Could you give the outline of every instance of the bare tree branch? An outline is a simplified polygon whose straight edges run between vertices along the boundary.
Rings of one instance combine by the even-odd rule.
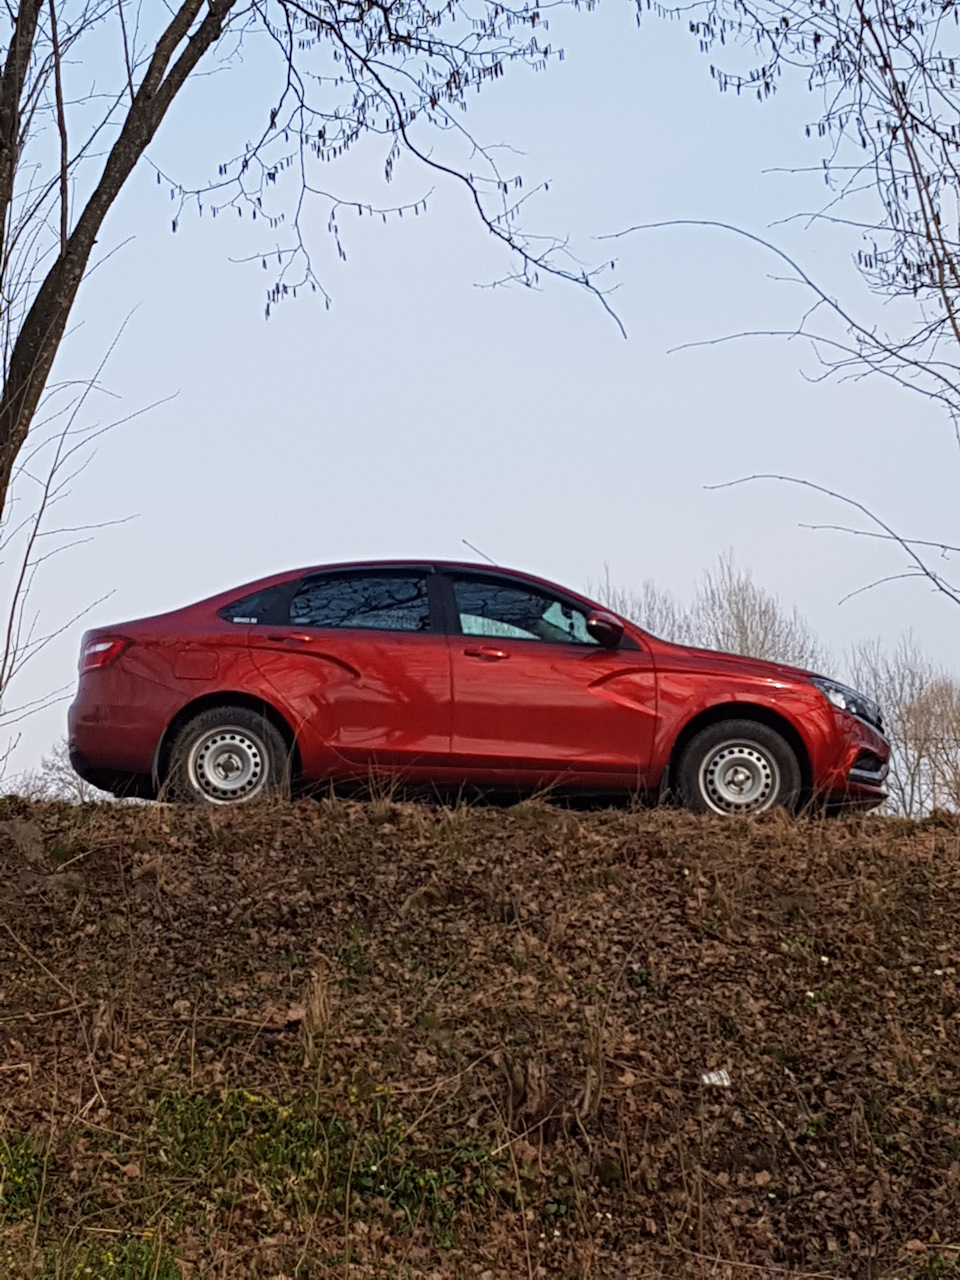
[[[885,577],[878,581],[883,582],[909,577],[920,577],[925,579],[939,592],[956,604],[960,604],[960,588],[954,587],[928,565],[917,551],[915,546],[924,545],[905,538],[862,503],[830,488],[805,479],[772,473],[759,473],[729,482],[705,487],[712,490],[729,488],[759,480],[773,480],[806,488],[856,509],[870,522],[874,524],[884,537],[898,546],[906,555],[913,568],[907,573]]]

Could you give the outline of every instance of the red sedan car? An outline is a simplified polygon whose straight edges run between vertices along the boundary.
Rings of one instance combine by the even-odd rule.
[[[78,693],[69,713],[70,757],[77,772],[96,786],[120,793],[231,805],[275,789],[389,778],[428,786],[673,795],[692,810],[736,814],[815,803],[869,808],[882,803],[890,750],[875,703],[834,681],[777,664],[667,643],[569,590],[515,571],[448,562],[386,562],[319,567],[279,574],[169,613],[87,633],[83,638]]]

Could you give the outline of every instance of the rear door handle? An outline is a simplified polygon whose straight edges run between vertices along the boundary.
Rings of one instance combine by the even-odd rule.
[[[475,658],[486,661],[499,661],[509,658],[509,653],[501,649],[488,646],[478,646],[474,647],[465,648],[463,652],[465,656]]]
[[[281,642],[299,645],[305,644],[310,642],[313,638],[309,634],[295,633],[275,633],[273,634],[268,634],[268,640],[276,642]]]

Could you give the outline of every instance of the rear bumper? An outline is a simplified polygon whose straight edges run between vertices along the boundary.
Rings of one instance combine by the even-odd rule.
[[[80,777],[98,789],[109,792],[119,798],[132,797],[147,799],[156,799],[156,789],[150,775],[99,767],[91,763],[75,745],[71,744],[69,748],[69,757],[71,766]]]
[[[118,795],[148,796],[155,752],[165,721],[121,667],[122,660],[108,669],[81,674],[77,696],[68,711],[68,742],[71,765],[80,776],[93,785]]]

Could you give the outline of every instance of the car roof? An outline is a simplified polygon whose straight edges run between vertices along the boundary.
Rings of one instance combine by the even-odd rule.
[[[239,585],[198,602],[216,608],[242,597],[270,587],[317,574],[383,569],[388,570],[416,569],[437,572],[462,570],[516,578],[574,598],[588,604],[595,603],[580,592],[527,572],[503,566],[486,563],[428,558],[417,559],[411,558],[346,561],[308,566],[287,570]]]
[[[429,558],[344,561],[287,569],[233,586],[215,594],[163,612],[97,628],[86,634],[104,633],[121,629],[133,632],[148,630],[162,623],[168,625],[177,619],[210,617],[226,606],[236,604],[253,594],[315,575],[362,570],[396,570],[413,569],[429,572],[459,571],[512,578],[566,598],[589,609],[604,608],[590,598],[570,588],[524,571],[487,563]],[[634,625],[627,622],[629,631],[640,633]]]

